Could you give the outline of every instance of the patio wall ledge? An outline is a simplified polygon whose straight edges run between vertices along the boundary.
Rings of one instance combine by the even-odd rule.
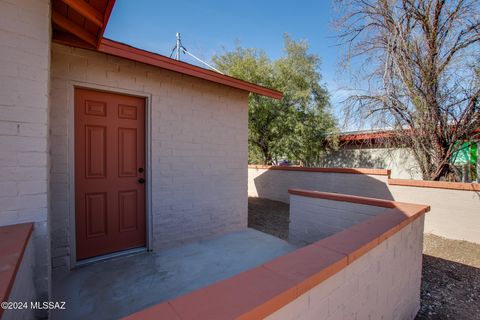
[[[356,261],[365,256],[378,246],[401,231],[430,210],[428,206],[414,205],[392,201],[386,201],[369,198],[295,189],[288,192],[324,199],[374,205],[385,208],[386,212],[312,244],[306,246],[252,269],[217,283],[135,313],[125,318],[131,320],[150,319],[261,319],[269,316],[284,320],[286,315],[280,314],[277,318],[276,313],[295,305],[311,292],[329,279],[338,275]],[[423,232],[423,219],[416,229],[416,242],[420,243]],[[296,311],[303,312],[308,306],[299,305]],[[408,239],[407,235],[403,235],[401,240]],[[421,258],[421,248],[419,252]]]
[[[433,181],[421,180],[399,179],[388,179],[388,185],[404,186],[415,187],[430,188],[445,189],[467,191],[480,191],[480,184],[478,183],[449,182],[443,181]]]
[[[357,174],[377,175],[386,176],[390,177],[391,171],[388,169],[381,169],[359,168],[330,168],[312,167],[290,166],[280,166],[258,165],[248,165],[248,169],[262,169],[273,170],[294,171],[313,172],[334,173]]]
[[[322,172],[323,168],[308,168],[296,168],[291,171],[286,171],[277,167],[269,169],[263,166],[248,166],[248,197],[257,197],[289,203],[290,199],[288,190],[294,188],[346,194],[405,202],[425,203],[431,205],[431,214],[426,216],[424,232],[450,239],[467,241],[480,244],[480,233],[478,229],[480,218],[478,211],[480,204],[480,183],[474,183],[414,180],[404,179],[392,179],[387,175],[361,174],[348,174],[329,172]],[[350,169],[354,170],[365,170],[363,169]]]
[[[33,223],[22,223],[24,224],[9,225],[0,227],[0,302],[27,302],[34,301],[35,297],[35,293],[33,279],[33,248],[30,242],[33,229]],[[21,310],[10,309],[7,305],[7,309],[0,308],[0,317],[2,320],[13,319],[26,319],[33,318],[29,305],[27,309]]]

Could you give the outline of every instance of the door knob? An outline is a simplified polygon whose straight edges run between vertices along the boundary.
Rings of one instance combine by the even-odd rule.
[[[145,179],[143,178],[139,178],[138,181],[140,184],[144,184],[145,183]]]

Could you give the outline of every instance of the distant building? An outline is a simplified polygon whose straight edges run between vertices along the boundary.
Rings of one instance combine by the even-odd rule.
[[[350,167],[373,168],[388,168],[392,170],[392,178],[418,179],[422,179],[421,171],[413,155],[409,149],[401,146],[397,146],[392,142],[392,131],[355,131],[351,132],[346,132],[339,135],[339,148],[335,151],[329,152],[322,165],[326,167]],[[478,156],[480,140],[464,142],[461,149],[455,157],[454,164],[463,172],[463,176],[462,180],[466,182],[478,180],[479,162],[479,156]]]

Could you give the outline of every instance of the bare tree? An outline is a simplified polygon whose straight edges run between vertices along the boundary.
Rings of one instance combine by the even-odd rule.
[[[346,99],[347,115],[364,118],[384,128],[393,130],[398,145],[411,148],[425,180],[455,180],[456,172],[451,160],[461,141],[474,139],[480,137],[480,90],[478,68],[480,49],[480,0],[337,0],[343,15],[338,21],[341,43],[347,46],[346,61],[356,60],[361,67],[358,71],[364,81],[357,93]]]

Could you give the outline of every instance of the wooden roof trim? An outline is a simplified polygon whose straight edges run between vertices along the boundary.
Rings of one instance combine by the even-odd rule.
[[[96,46],[97,45],[97,41],[95,37],[76,24],[66,18],[57,12],[52,10],[51,16],[52,22],[84,41],[91,45]]]
[[[63,33],[58,32],[52,35],[52,40],[54,43],[58,43],[63,45],[72,46],[76,47],[90,50],[94,49],[94,47],[85,42],[71,34]]]
[[[104,17],[99,11],[94,8],[88,3],[83,0],[60,0],[63,2],[68,6],[80,14],[85,18],[92,22],[96,25],[101,28],[105,25],[104,22]]]
[[[283,96],[282,92],[257,85],[209,70],[180,61],[175,60],[158,54],[140,49],[115,41],[103,37],[97,50],[100,52],[139,62],[151,65],[199,78],[254,93],[280,100]]]
[[[97,48],[99,47],[103,38],[103,35],[105,31],[107,25],[114,6],[116,0],[108,0],[107,5],[103,18],[103,27],[101,27],[99,32],[98,37]]]

